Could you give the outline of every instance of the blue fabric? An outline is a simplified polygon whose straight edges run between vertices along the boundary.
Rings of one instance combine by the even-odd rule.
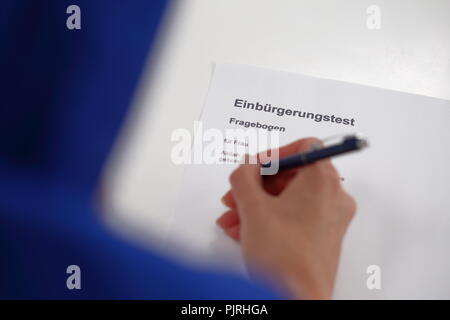
[[[165,1],[131,0],[47,0],[2,0],[0,14],[0,257],[0,298],[109,298],[132,299],[268,299],[278,297],[269,290],[236,277],[188,270],[115,237],[101,222],[95,203],[95,192],[101,170],[128,107],[165,7]],[[82,30],[72,31],[66,28],[66,8],[73,3],[81,7]],[[66,267],[78,264],[81,268],[81,290],[68,290],[66,286]]]

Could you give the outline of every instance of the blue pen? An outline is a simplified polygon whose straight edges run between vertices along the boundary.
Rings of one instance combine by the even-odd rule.
[[[314,150],[307,152],[293,155],[283,158],[278,161],[278,172],[309,164],[319,160],[362,149],[368,146],[367,139],[362,138],[357,135],[349,135],[343,137],[343,141],[326,147],[317,147],[312,149]],[[270,162],[261,166],[264,168],[268,168],[272,166]]]

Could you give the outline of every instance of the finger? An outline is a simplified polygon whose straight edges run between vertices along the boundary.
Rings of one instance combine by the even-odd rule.
[[[289,170],[273,175],[265,176],[263,185],[265,190],[272,195],[276,196],[277,195],[282,192],[283,189],[288,185],[290,181],[296,174],[297,169],[291,169],[293,170]]]
[[[253,212],[253,208],[259,205],[266,196],[262,186],[262,178],[260,175],[260,166],[257,164],[243,164],[232,173],[230,177],[230,184],[231,182],[233,196],[240,210],[244,211]],[[246,156],[246,163],[256,160]]]
[[[229,190],[222,198],[221,200],[224,205],[229,208],[236,208],[236,203],[232,194],[231,190]]]
[[[278,173],[277,175],[270,176],[266,176],[264,187],[266,191],[273,195],[278,195],[286,186],[289,182],[295,175],[298,168],[293,169]],[[300,139],[293,142],[289,144],[277,149],[279,158],[281,158],[298,153],[310,151],[314,144],[321,143],[319,139],[310,137],[308,138]],[[229,208],[236,208],[236,202],[230,189],[222,198],[221,200],[224,205]],[[274,153],[270,153],[271,156]]]
[[[216,220],[217,224],[224,229],[226,229],[239,224],[240,221],[239,218],[238,212],[235,210],[230,210],[226,212]]]
[[[235,225],[237,226],[234,226],[225,230],[225,232],[228,236],[237,241],[241,240],[240,239],[240,225]]]
[[[294,168],[292,169],[277,173],[276,175],[270,175],[265,177],[264,185],[266,190],[273,195],[278,195],[290,182],[292,178],[296,175],[299,168]],[[310,151],[313,146],[322,142],[316,138],[304,138],[306,139],[301,139],[281,148],[280,151],[280,159],[297,153],[301,153]]]

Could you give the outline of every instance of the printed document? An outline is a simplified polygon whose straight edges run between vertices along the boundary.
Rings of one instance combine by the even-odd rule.
[[[369,139],[370,146],[362,151],[335,157],[333,162],[342,178],[343,187],[357,200],[358,210],[345,238],[334,297],[339,298],[445,298],[450,299],[450,142],[450,101],[286,72],[218,62],[214,69],[209,92],[194,140],[203,142],[203,150],[207,153],[208,138],[204,133],[210,129],[222,131],[239,128],[278,133],[280,146],[305,137],[327,138],[331,136],[362,133]],[[224,149],[215,154],[217,163],[205,163],[192,152],[179,193],[177,209],[171,223],[168,239],[178,239],[178,245],[190,260],[213,263],[244,270],[238,244],[225,236],[215,221],[226,209],[219,200],[230,187],[228,177],[244,153],[234,148],[240,145],[247,148],[246,142],[238,139],[224,139]],[[255,151],[262,151],[263,146],[258,145]]]

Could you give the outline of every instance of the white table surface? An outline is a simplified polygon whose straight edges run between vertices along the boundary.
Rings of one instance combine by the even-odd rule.
[[[146,245],[157,243],[166,233],[175,205],[178,187],[183,173],[183,167],[173,165],[170,159],[172,130],[179,128],[193,129],[193,121],[198,119],[205,101],[214,60],[254,65],[436,97],[450,100],[450,0],[379,0],[375,1],[355,0],[226,0],[179,0],[172,7],[166,18],[158,43],[156,54],[152,56],[136,97],[133,110],[128,119],[105,172],[104,186],[110,221],[128,236]],[[369,30],[366,25],[368,5],[378,5],[381,10],[381,30]]]

